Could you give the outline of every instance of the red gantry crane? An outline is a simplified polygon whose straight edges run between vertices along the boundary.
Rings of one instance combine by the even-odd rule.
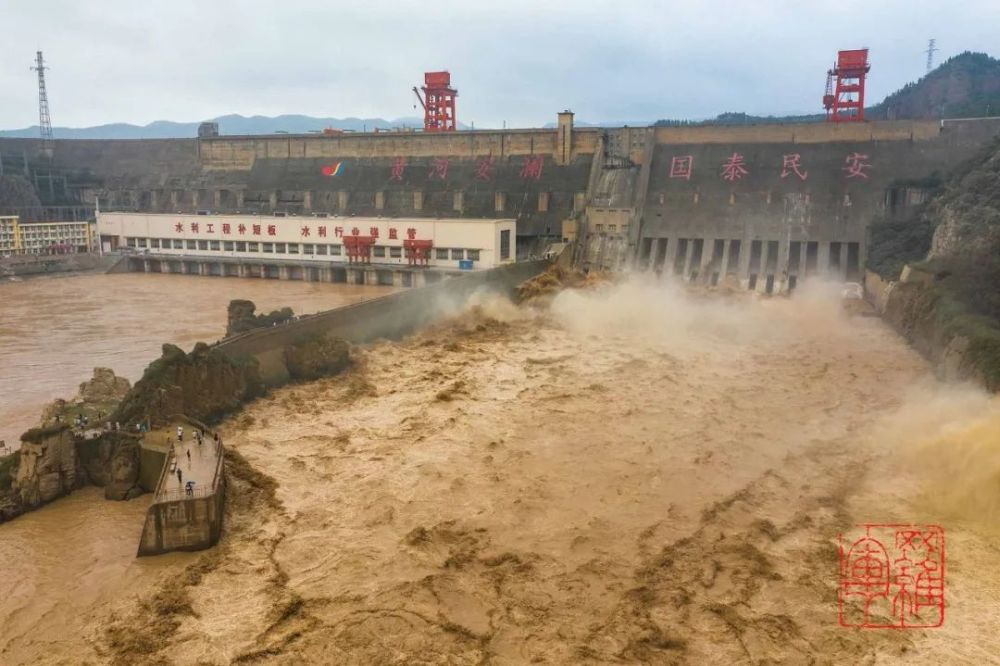
[[[422,88],[425,97],[421,97],[420,92],[415,86],[413,90],[424,110],[424,131],[429,132],[456,131],[457,127],[456,122],[456,104],[457,90],[451,87],[449,71],[425,72],[425,84]]]
[[[828,122],[864,122],[864,92],[866,76],[870,69],[867,48],[853,50],[842,50],[838,52],[838,58],[835,67],[828,71],[826,90],[823,100]]]

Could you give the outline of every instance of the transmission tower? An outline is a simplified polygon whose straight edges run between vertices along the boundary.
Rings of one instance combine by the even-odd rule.
[[[929,40],[928,49],[924,52],[927,54],[926,67],[926,72],[929,73],[931,72],[933,65],[933,54],[938,50],[935,45],[936,40],[932,38]]]
[[[38,73],[39,102],[39,118],[40,134],[43,144],[43,151],[51,156],[53,135],[50,116],[45,80],[44,72],[47,68],[44,64],[42,51],[36,51],[36,64],[30,68]]]

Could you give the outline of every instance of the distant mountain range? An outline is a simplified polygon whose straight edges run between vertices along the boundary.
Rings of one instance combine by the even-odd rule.
[[[1000,61],[982,53],[965,52],[946,61],[916,82],[908,84],[879,103],[866,109],[866,118],[871,120],[973,117],[1000,115]],[[219,124],[220,135],[259,135],[280,133],[303,134],[330,128],[359,132],[377,129],[416,128],[423,126],[420,117],[405,117],[389,120],[378,118],[320,118],[303,115],[257,116],[246,117],[232,114],[208,119]],[[55,138],[86,139],[192,138],[197,136],[199,122],[156,121],[144,126],[120,123],[83,128],[57,127],[53,129]],[[593,123],[575,120],[578,127],[662,126],[716,124],[724,125],[820,121],[824,114],[772,116],[756,116],[740,112],[726,112],[708,120],[642,120]],[[40,135],[37,125],[23,129],[0,131],[0,137],[36,138]],[[461,130],[470,128],[459,123]],[[555,127],[554,122],[543,127]]]
[[[207,120],[219,123],[220,134],[231,135],[288,133],[299,134],[319,132],[328,127],[357,132],[404,127],[422,127],[422,118],[407,117],[390,120],[379,118],[320,118],[302,115],[282,115],[274,117],[258,116],[245,117],[237,114],[231,114]],[[156,121],[143,126],[120,123],[81,128],[53,127],[53,134],[56,139],[85,139],[196,138],[199,122]],[[36,138],[40,135],[38,125],[16,130],[0,130],[0,137]]]
[[[881,102],[865,109],[865,119],[870,120],[931,119],[1000,116],[1000,61],[984,53],[964,52],[949,59],[918,80],[889,95]],[[820,121],[826,116],[822,113],[803,115],[771,116],[756,116],[740,112],[726,112],[713,119],[701,121],[679,120],[658,120],[656,126],[698,125],[706,124],[719,125],[758,124]],[[821,102],[817,95],[817,106]]]

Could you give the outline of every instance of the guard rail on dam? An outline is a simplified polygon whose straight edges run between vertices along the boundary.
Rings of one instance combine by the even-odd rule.
[[[284,358],[284,347],[320,336],[340,338],[352,343],[361,344],[382,338],[391,339],[401,337],[454,311],[466,303],[470,296],[479,291],[508,292],[522,282],[538,274],[548,265],[548,261],[532,261],[512,264],[484,271],[451,278],[441,282],[396,293],[304,317],[288,324],[238,334],[219,343],[216,348],[233,358],[254,357],[259,361],[262,380],[270,386],[285,384],[290,376]]]

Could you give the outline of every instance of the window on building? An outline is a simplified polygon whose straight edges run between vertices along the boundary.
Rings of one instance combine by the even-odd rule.
[[[402,254],[402,248],[397,246],[392,246],[394,247],[390,247],[390,258],[401,258]]]
[[[234,251],[235,247],[235,245],[233,241],[224,241],[223,244],[223,250],[226,251],[230,251],[228,252]]]
[[[467,259],[473,261],[480,261],[480,250],[476,249],[469,249],[467,252]]]
[[[152,238],[154,239],[150,239],[150,248],[157,249],[161,248],[160,247],[160,239],[156,238]]]
[[[330,248],[330,254],[333,256],[340,256],[342,253],[342,245],[331,245]]]
[[[197,249],[197,245],[196,241],[192,240],[187,240],[186,243],[186,249],[190,250],[194,250]]]
[[[297,243],[289,243],[287,252],[290,254],[299,254],[300,249],[300,245]]]
[[[138,241],[138,247],[141,248],[147,248],[148,244],[148,242],[146,238],[139,238]]]
[[[315,254],[315,246],[312,244],[303,244],[303,254],[311,255]]]
[[[451,260],[463,260],[465,257],[465,253],[464,249],[451,249]]]
[[[595,226],[595,230],[601,234],[604,230],[604,225],[602,224],[596,224]]]
[[[210,241],[209,246],[210,244],[210,249],[214,251],[217,251],[221,249],[221,245],[220,241],[216,241],[212,240],[214,241]]]
[[[608,227],[608,231],[611,233],[615,233],[618,227],[614,224],[609,224]]]
[[[373,251],[373,256],[385,258],[385,246],[374,246]]]
[[[447,260],[449,256],[449,250],[446,248],[437,248],[435,253],[436,259],[441,260]]]
[[[126,242],[127,242],[127,246],[130,247],[135,248],[137,244],[137,239],[133,237],[127,237]]]
[[[317,244],[316,247],[316,255],[327,255],[328,251],[328,246],[323,244]]]
[[[235,242],[235,251],[240,252],[246,252],[246,242],[238,241],[240,242]]]
[[[184,247],[184,241],[180,239],[174,239],[173,242],[173,248],[176,249],[183,249]]]
[[[275,253],[283,254],[287,252],[285,243],[276,243],[275,246]]]
[[[501,230],[500,235],[500,260],[506,260],[510,258],[511,252],[511,233],[509,229]]]
[[[197,249],[202,250],[208,250],[208,241],[206,240],[200,240],[198,241],[197,242]]]
[[[263,243],[263,252],[266,253],[273,253],[274,251],[274,244],[272,243]]]
[[[259,252],[259,243],[255,242],[248,242],[247,245],[247,251],[250,252]]]

